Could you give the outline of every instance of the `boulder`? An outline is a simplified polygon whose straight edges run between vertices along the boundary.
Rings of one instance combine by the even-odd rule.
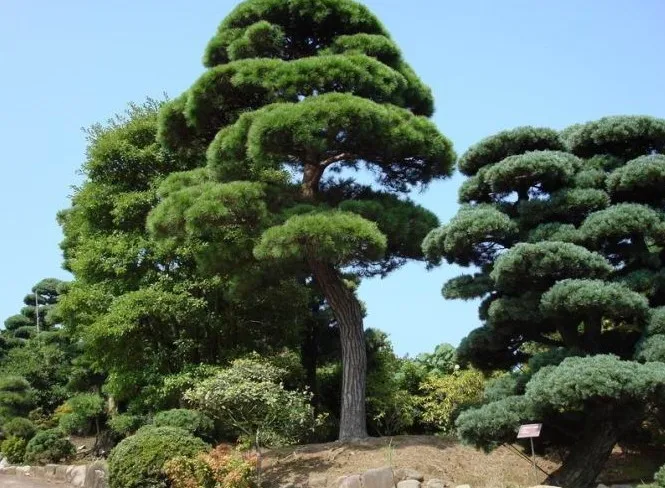
[[[51,479],[56,478],[55,477],[57,466],[56,464],[48,464],[44,466],[44,477],[48,479]]]
[[[32,467],[30,466],[17,466],[16,469],[16,474],[28,477],[32,476]]]
[[[402,480],[404,481],[400,481],[397,485],[397,488],[421,488],[421,484],[420,481],[416,480]]]
[[[409,468],[399,468],[394,471],[394,477],[397,482],[407,480],[416,480],[422,482],[424,481],[424,477],[421,473],[416,470]]]
[[[0,467],[0,475],[15,475],[16,473],[16,467],[14,466],[6,466],[4,467]]]
[[[87,467],[88,466],[82,465],[67,466],[65,481],[70,484],[74,487],[83,487],[85,483]]]
[[[85,488],[106,488],[108,484],[108,467],[106,461],[97,460],[90,464],[86,472],[85,482],[84,484]]]
[[[425,488],[444,488],[447,486],[446,485],[442,480],[438,479],[430,479],[425,486],[427,487]]]
[[[0,456],[0,468],[3,468],[9,466],[10,464],[6,458]]]
[[[381,467],[383,468],[371,469],[365,472],[362,476],[362,488],[394,488],[393,470],[389,467]]]
[[[64,465],[56,465],[54,479],[60,481],[65,481],[66,477],[66,473],[67,469],[70,466]]]
[[[341,478],[339,483],[338,488],[363,488],[360,475],[352,475]]]

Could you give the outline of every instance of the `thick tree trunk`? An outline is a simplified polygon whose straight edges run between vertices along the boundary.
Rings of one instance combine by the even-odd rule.
[[[311,258],[309,262],[312,272],[339,324],[342,355],[342,362],[343,370],[339,440],[343,441],[367,437],[365,406],[366,372],[367,362],[363,326],[363,315],[362,308],[355,294],[344,282],[339,273],[332,265]]]
[[[589,415],[582,435],[571,448],[561,467],[549,476],[544,484],[569,488],[586,488],[594,486],[597,478],[601,472],[614,447],[621,437],[633,427],[640,418],[637,409],[626,406],[620,407],[604,406],[597,409]]]

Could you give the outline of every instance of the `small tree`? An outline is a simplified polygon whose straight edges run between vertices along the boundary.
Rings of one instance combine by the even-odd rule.
[[[296,390],[290,391],[285,389],[282,380],[287,372],[271,364],[253,359],[240,359],[233,362],[231,366],[212,377],[203,381],[185,394],[185,398],[211,417],[234,427],[240,435],[246,437],[254,445],[258,458],[258,470],[260,479],[261,446],[266,444],[273,445],[282,445],[295,443],[302,439],[317,426],[319,420],[310,404],[311,393]]]
[[[8,419],[14,417],[27,415],[33,403],[34,396],[32,388],[25,378],[17,376],[5,376],[0,378],[0,419]]]

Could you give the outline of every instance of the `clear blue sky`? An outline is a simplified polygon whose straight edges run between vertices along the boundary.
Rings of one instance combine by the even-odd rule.
[[[55,221],[56,211],[67,206],[70,186],[80,181],[77,171],[84,158],[84,139],[80,129],[124,109],[126,103],[166,93],[176,97],[202,73],[201,57],[204,47],[221,20],[237,2],[229,0],[119,0],[100,2],[85,0],[3,0],[0,9],[0,155],[1,170],[0,213],[0,318],[18,312],[23,295],[42,277],[69,277],[60,267],[60,230]],[[456,0],[366,0],[366,4],[381,18],[418,74],[433,88],[437,109],[434,121],[453,141],[459,154],[479,139],[500,130],[521,125],[542,125],[558,128],[612,114],[648,114],[665,118],[665,28],[665,4],[661,0],[619,1]],[[456,343],[478,324],[475,303],[444,301],[439,293],[443,281],[462,272],[448,265],[428,273],[421,264],[411,264],[387,278],[364,283],[359,291],[370,312],[365,324],[388,331],[399,354],[414,354],[432,349],[439,342]],[[456,213],[456,194],[461,178],[457,177],[434,185],[414,198],[446,220]]]

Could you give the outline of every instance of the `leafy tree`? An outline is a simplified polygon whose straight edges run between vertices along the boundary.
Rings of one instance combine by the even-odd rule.
[[[104,390],[115,399],[121,411],[129,409],[136,415],[178,406],[179,395],[163,395],[165,380],[200,364],[220,364],[253,350],[269,354],[287,347],[298,349],[303,326],[324,328],[328,326],[312,320],[303,305],[313,299],[307,287],[280,273],[265,274],[256,263],[244,267],[239,264],[221,274],[200,271],[194,251],[204,245],[195,240],[158,241],[145,232],[146,217],[157,201],[157,186],[168,174],[205,165],[205,156],[186,157],[163,148],[157,140],[159,101],[149,100],[141,105],[131,104],[127,111],[104,124],[96,124],[86,131],[89,144],[83,170],[86,179],[74,192],[71,207],[58,214],[65,238],[62,244],[66,268],[77,278],[57,306],[68,332],[83,343],[86,356],[77,358],[74,379],[80,392],[104,382]]]
[[[471,147],[459,160],[459,169],[468,177],[458,193],[462,208],[450,222],[429,234],[423,245],[431,264],[445,261],[475,268],[474,273],[454,278],[442,287],[445,298],[482,299],[479,311],[483,326],[471,332],[458,348],[459,359],[487,370],[523,368],[491,386],[486,405],[463,413],[456,422],[463,439],[486,449],[513,439],[519,423],[541,420],[545,445],[567,448],[568,454],[561,468],[551,475],[548,484],[571,487],[586,487],[594,481],[616,442],[634,430],[654,406],[665,383],[663,328],[665,235],[662,176],[665,171],[665,120],[642,116],[609,117],[572,127],[560,133],[550,129],[525,127],[498,133]]]
[[[436,346],[433,353],[424,353],[420,354],[416,357],[416,361],[424,367],[428,372],[440,375],[450,374],[454,372],[457,366],[456,350],[451,344],[443,343]]]
[[[339,328],[343,369],[339,438],[344,439],[365,437],[366,357],[363,334],[363,308],[354,291],[361,276],[385,275],[409,259],[421,259],[420,241],[438,222],[434,215],[403,197],[410,189],[450,175],[454,156],[451,145],[431,121],[433,102],[430,90],[417,78],[380,22],[364,6],[350,0],[247,0],[226,17],[205,51],[204,62],[208,70],[182,95],[161,110],[159,136],[163,145],[182,158],[206,157],[207,167],[168,178],[159,190],[160,203],[148,220],[153,234],[168,241],[195,240],[206,244],[196,250],[199,264],[218,273],[245,266],[259,270],[262,276],[277,275],[316,287],[330,309]],[[353,172],[366,166],[376,177],[375,187],[361,185],[352,178]],[[302,307],[300,314],[307,316],[307,307]]]
[[[462,410],[477,405],[481,402],[485,381],[484,375],[480,371],[472,369],[454,371],[449,374],[442,375],[436,373],[428,375],[420,387],[422,396],[418,398],[419,407],[422,411],[421,417],[423,423],[432,427],[439,432],[449,433],[453,431],[455,420]]]
[[[49,330],[59,323],[59,317],[55,311],[55,307],[61,294],[66,291],[67,283],[54,278],[47,278],[42,280],[32,287],[32,292],[24,297],[24,305],[19,314],[7,318],[4,323],[5,328],[4,335],[25,339],[32,337],[39,329],[40,331]]]

